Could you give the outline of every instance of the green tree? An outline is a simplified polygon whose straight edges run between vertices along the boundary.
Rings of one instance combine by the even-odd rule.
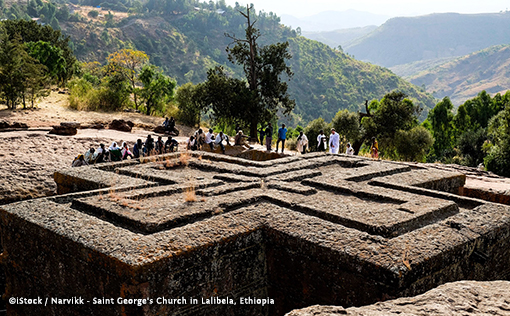
[[[454,116],[453,121],[454,128],[455,134],[455,138],[459,137],[459,136],[467,131],[472,126],[471,119],[467,111],[465,104],[461,104],[458,108],[457,110],[457,114]]]
[[[412,101],[408,99],[406,93],[394,91],[388,94],[381,100],[377,109],[370,117],[363,118],[362,123],[365,132],[362,138],[368,141],[373,137],[378,138],[380,152],[391,158],[398,158],[398,154],[396,150],[395,136],[398,131],[407,131],[418,125],[417,117],[420,111],[418,107],[414,105]]]
[[[488,133],[493,139],[493,145],[489,150],[487,155],[484,160],[485,167],[489,170],[506,177],[510,176],[510,104],[507,104],[503,110],[499,112],[496,116],[492,118],[489,124]]]
[[[448,97],[445,97],[428,113],[428,121],[430,124],[432,134],[434,138],[433,150],[435,157],[440,158],[445,156],[453,151],[454,137],[454,131],[453,120],[454,116],[452,111],[453,105]]]
[[[181,86],[177,89],[176,94],[175,100],[178,105],[178,109],[177,120],[186,125],[191,126],[195,126],[199,124],[201,119],[201,110],[202,106],[200,102],[202,99],[201,95],[204,94],[199,90],[203,88],[203,85],[198,85],[196,86],[191,83],[188,83]]]
[[[92,18],[97,18],[99,14],[100,13],[96,10],[93,10],[89,11],[87,15]]]
[[[237,94],[231,101],[224,105],[225,110],[217,108],[213,111],[216,118],[228,119],[232,118],[240,121],[250,126],[250,136],[252,140],[257,139],[257,125],[261,122],[269,122],[276,114],[279,108],[284,115],[288,114],[295,108],[295,102],[287,93],[287,83],[281,80],[281,75],[285,73],[290,78],[293,74],[285,61],[291,58],[288,48],[288,42],[278,43],[260,47],[257,42],[261,34],[258,29],[253,26],[257,22],[252,20],[251,13],[253,7],[246,7],[246,13],[240,11],[247,23],[244,40],[228,34],[226,35],[235,42],[233,47],[227,47],[228,58],[232,63],[242,66],[248,86],[238,79],[228,79],[221,68],[217,68],[212,72],[208,72],[208,78],[219,79],[214,82],[215,86],[221,83],[231,85],[223,87],[222,91],[233,91]],[[228,109],[229,106],[242,107],[238,116],[229,116],[230,113],[235,113],[239,110]],[[242,104],[238,103],[242,99]]]
[[[8,40],[13,40],[16,36],[20,36],[23,43],[43,41],[49,43],[62,51],[62,56],[65,60],[65,77],[61,78],[61,83],[64,84],[71,78],[74,73],[76,59],[69,45],[70,37],[64,37],[60,31],[52,29],[50,26],[41,26],[34,21],[16,20],[15,21],[7,20],[0,23],[4,28],[7,34]]]
[[[148,63],[149,58],[145,52],[131,49],[123,49],[113,53],[108,56],[107,60],[108,64],[109,72],[117,72],[121,75],[125,77],[130,83],[133,94],[135,106],[137,110],[139,105],[137,101],[136,85],[138,81],[138,72],[144,65]]]
[[[47,67],[50,77],[60,82],[66,77],[66,61],[63,55],[63,51],[59,48],[50,44],[49,42],[39,41],[37,42],[30,42],[26,44],[30,55],[31,56]]]
[[[5,100],[9,108],[14,109],[21,101],[26,108],[26,92],[29,88],[33,95],[37,95],[43,89],[41,83],[44,78],[46,68],[33,58],[27,53],[25,45],[21,42],[21,38],[17,36],[12,40],[8,40],[4,31],[0,39],[0,91],[1,95]]]
[[[417,126],[407,131],[405,130],[400,130],[396,132],[395,137],[395,141],[396,151],[400,159],[407,161],[411,161],[424,162],[427,154],[430,148],[434,142],[434,140],[431,134],[427,129],[422,126]]]
[[[172,98],[174,94],[174,89],[176,85],[175,81],[169,77],[162,74],[162,72],[158,70],[156,66],[152,65],[145,65],[140,72],[139,78],[143,85],[140,95],[144,101],[145,105],[146,114],[151,115],[153,112],[158,111],[162,114],[164,104]]]
[[[67,21],[69,18],[70,14],[68,6],[66,4],[62,4],[56,13],[56,18],[60,21]]]
[[[475,167],[479,164],[483,162],[485,154],[482,149],[484,144],[487,139],[486,129],[482,128],[478,128],[477,130],[469,130],[462,134],[457,140],[457,147],[462,155],[462,159],[461,163],[468,166]]]

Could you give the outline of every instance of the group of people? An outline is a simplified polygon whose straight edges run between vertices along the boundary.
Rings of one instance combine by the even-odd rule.
[[[112,142],[111,146],[106,148],[104,144],[100,144],[96,150],[92,147],[86,152],[77,156],[72,163],[72,167],[76,167],[104,162],[122,161],[129,158],[134,159],[141,157],[178,151],[178,142],[170,136],[168,136],[167,140],[163,141],[162,136],[158,136],[157,141],[149,134],[145,142],[138,138],[132,149],[132,152],[126,142],[122,142],[121,148],[116,141]]]
[[[329,137],[329,142],[328,142],[323,130],[320,130],[319,134],[317,138],[317,147],[318,151],[326,151],[327,144],[329,147],[329,152],[334,154],[338,154],[340,145],[340,137],[333,127],[331,130],[331,134]],[[372,136],[371,143],[370,152],[372,158],[379,158],[379,149],[377,140]],[[349,141],[346,146],[346,150],[345,154],[350,155],[354,155],[355,153],[354,148]]]
[[[221,131],[216,135],[214,134],[212,129],[208,129],[208,133],[204,133],[202,129],[198,129],[187,141],[187,150],[202,150],[204,146],[208,146],[212,152],[214,150],[215,146],[219,146],[224,154],[226,150],[224,143],[225,140],[226,145],[231,146],[229,141],[229,137]],[[242,131],[239,131],[235,138],[235,145],[240,144],[243,137]]]
[[[320,130],[319,134],[317,137],[317,151],[326,151],[329,147],[329,152],[333,154],[338,154],[340,146],[340,136],[332,127],[329,138],[325,135],[323,130]],[[273,130],[271,122],[269,123],[265,130],[259,129],[260,137],[260,143],[263,144],[263,140],[265,135],[265,143],[267,151],[271,151]],[[276,144],[276,152],[278,152],[279,144],[282,144],[281,152],[283,153],[286,139],[287,137],[287,128],[283,123],[277,134],[278,138]],[[301,154],[305,154],[308,146],[308,137],[301,131],[297,139],[297,149]],[[374,136],[372,138],[372,142],[370,150],[372,158],[379,158],[379,152],[378,143]],[[353,146],[348,142],[346,146],[346,150],[345,154],[350,155],[354,155],[355,153]]]

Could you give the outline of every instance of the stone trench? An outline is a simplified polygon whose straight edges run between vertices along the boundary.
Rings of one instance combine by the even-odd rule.
[[[90,302],[83,305],[67,304],[31,305],[7,304],[8,315],[283,315],[294,309],[315,305],[361,306],[388,299],[420,294],[447,282],[462,280],[508,280],[510,276],[510,206],[459,195],[466,178],[462,174],[367,158],[319,153],[262,161],[255,161],[210,153],[195,152],[164,155],[150,158],[61,170],[54,175],[59,195],[0,206],[0,220],[3,251],[1,258],[6,277],[6,297],[51,297],[66,298],[79,297]],[[153,299],[142,304],[117,304],[118,297],[132,300]],[[156,298],[185,299],[180,303],[156,304]],[[95,298],[115,298],[115,303],[92,304]],[[208,304],[201,301],[213,297],[232,304]],[[264,303],[242,304],[247,298],[268,300]]]

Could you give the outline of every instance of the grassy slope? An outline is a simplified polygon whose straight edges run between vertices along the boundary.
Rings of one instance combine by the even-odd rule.
[[[485,90],[489,93],[495,93],[509,91],[510,83],[510,45],[498,45],[468,55],[418,74],[410,78],[411,82],[417,85],[425,85],[428,92],[433,93],[436,97],[441,98],[445,96],[449,96],[454,104],[458,105],[471,98],[475,97],[480,91]]]

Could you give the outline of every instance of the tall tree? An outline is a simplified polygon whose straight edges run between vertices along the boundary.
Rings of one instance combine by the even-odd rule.
[[[229,97],[224,91],[231,91],[235,94],[221,107],[217,107],[213,114],[218,118],[236,120],[250,125],[250,136],[252,140],[257,139],[257,126],[259,122],[269,122],[276,114],[280,107],[284,115],[288,114],[295,108],[295,102],[287,93],[287,83],[281,80],[281,75],[285,73],[290,78],[293,74],[290,68],[286,65],[286,60],[291,58],[288,48],[288,42],[275,44],[259,47],[257,41],[261,35],[258,29],[254,27],[256,20],[252,20],[251,13],[254,7],[246,6],[246,12],[239,11],[246,20],[245,38],[238,38],[227,33],[226,36],[233,40],[233,47],[227,47],[228,59],[233,63],[243,67],[247,85],[241,80],[227,77],[222,68],[217,68],[208,72],[208,83],[210,87],[215,86],[223,94],[219,96],[224,99]],[[238,116],[230,116],[234,113]]]
[[[60,31],[52,29],[49,25],[41,26],[34,21],[16,20],[15,21],[7,20],[0,23],[6,32],[9,40],[13,40],[17,36],[21,37],[20,42],[23,43],[43,41],[47,42],[61,50],[62,56],[65,60],[65,73],[63,73],[64,78],[58,78],[61,80],[60,84],[64,84],[73,76],[76,59],[72,50],[69,45],[70,37],[64,37]]]
[[[145,103],[146,114],[151,115],[154,111],[158,111],[162,112],[164,101],[167,101],[173,97],[176,84],[170,77],[166,76],[153,65],[145,65],[140,73],[139,78],[143,85],[143,89],[141,91],[141,96]]]
[[[42,65],[34,58],[29,55],[26,50],[26,46],[22,43],[19,35],[14,37],[12,40],[8,40],[7,35],[3,32],[0,41],[0,94],[5,100],[9,108],[15,109],[17,105],[22,100],[24,107],[26,107],[26,96],[27,88],[30,95],[37,94],[45,87],[42,83],[45,77],[46,67]]]
[[[448,97],[445,97],[428,113],[428,120],[431,126],[431,131],[434,137],[433,149],[436,157],[443,157],[447,152],[451,152],[453,150],[454,138],[454,133],[453,120],[454,116],[452,111],[453,105]]]
[[[137,76],[138,71],[149,61],[149,57],[144,53],[146,52],[129,49],[123,49],[113,53],[108,56],[107,60],[109,65],[110,71],[120,72],[124,76],[129,80],[134,97],[134,101],[136,109],[138,109],[137,94],[136,92]]]

